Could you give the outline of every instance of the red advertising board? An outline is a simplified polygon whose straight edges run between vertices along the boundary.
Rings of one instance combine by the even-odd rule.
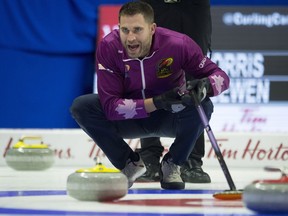
[[[99,12],[98,35],[98,41],[103,38],[103,37],[109,33],[114,29],[118,28],[118,13],[121,6],[122,5],[100,5],[99,8]]]

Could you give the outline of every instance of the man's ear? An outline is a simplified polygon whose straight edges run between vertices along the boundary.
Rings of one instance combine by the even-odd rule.
[[[157,23],[153,23],[152,25],[151,23],[151,33],[154,34],[156,30],[157,25],[155,24]]]

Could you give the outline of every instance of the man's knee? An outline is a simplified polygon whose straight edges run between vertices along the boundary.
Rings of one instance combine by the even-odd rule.
[[[78,97],[74,99],[70,108],[70,112],[74,118],[79,119],[79,117],[87,112],[89,112],[90,108],[95,104],[97,104],[98,98],[98,96],[97,95],[89,94],[87,95],[83,95]]]
[[[82,102],[82,96],[78,97],[73,100],[71,107],[70,105],[70,111],[71,115],[75,118],[79,115],[80,112],[81,114],[81,108],[82,110],[83,106],[81,106]]]

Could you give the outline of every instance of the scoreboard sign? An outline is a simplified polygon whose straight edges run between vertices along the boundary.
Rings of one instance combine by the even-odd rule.
[[[288,11],[288,7],[261,7],[212,7],[211,11],[213,24],[212,45],[214,52],[212,56],[212,60],[218,63],[221,68],[228,73],[231,80],[231,87],[226,93],[218,97],[214,102],[227,103],[237,103],[260,104],[284,102],[288,102]]]
[[[288,7],[270,7],[251,6],[247,7],[211,7],[213,31],[212,38],[212,44],[215,49],[228,50],[254,50],[287,51],[288,49],[287,37],[288,31]]]

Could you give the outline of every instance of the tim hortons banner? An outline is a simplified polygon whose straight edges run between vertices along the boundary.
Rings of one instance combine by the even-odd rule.
[[[0,162],[0,166],[7,166],[5,159],[8,149],[12,147],[22,136],[37,136],[42,138],[43,143],[49,145],[54,152],[56,159],[54,166],[72,166],[76,168],[85,167],[91,167],[95,165],[95,157],[100,158],[103,163],[108,166],[112,166],[100,148],[80,129],[60,129],[48,130],[44,129],[39,130],[19,129],[15,130],[5,129],[0,129],[0,149],[1,155]],[[288,137],[287,133],[271,133],[249,132],[242,133],[232,132],[217,132],[215,135],[218,144],[226,162],[229,167],[259,167],[270,166],[283,167],[287,165],[288,157]],[[204,160],[205,167],[210,167],[219,166],[218,162],[211,144],[207,136],[205,138],[206,152]],[[164,154],[168,151],[169,147],[174,140],[170,138],[161,138],[162,143],[165,148]],[[140,148],[139,139],[126,140],[132,149]]]

